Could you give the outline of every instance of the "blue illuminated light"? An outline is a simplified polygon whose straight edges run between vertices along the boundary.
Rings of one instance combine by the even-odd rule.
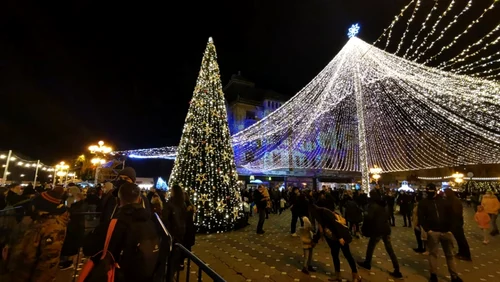
[[[358,23],[355,23],[357,24],[353,24],[348,30],[348,33],[347,34],[349,38],[355,37],[359,32],[360,31],[360,27]]]

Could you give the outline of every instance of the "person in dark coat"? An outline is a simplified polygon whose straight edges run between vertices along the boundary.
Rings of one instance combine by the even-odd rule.
[[[190,198],[187,192],[184,193],[186,209],[187,209],[186,215],[185,226],[186,229],[184,237],[184,241],[183,246],[190,251],[191,251],[192,247],[195,243],[195,237],[196,231],[194,223],[194,217],[196,213],[196,207],[191,203]],[[181,268],[182,270],[184,266],[183,261],[184,263],[184,257],[182,260]]]
[[[392,225],[390,226],[395,226],[395,219],[394,212],[395,202],[395,198],[392,192],[389,192],[385,199],[386,201],[387,206],[387,210],[389,217],[389,223]]]
[[[358,274],[356,263],[350,250],[349,246],[352,241],[352,239],[346,223],[340,215],[325,208],[323,208],[310,204],[309,207],[310,213],[314,215],[318,223],[318,231],[313,238],[313,242],[317,243],[320,236],[324,236],[325,239],[331,251],[335,272],[335,277],[328,281],[342,281],[341,274],[339,253],[341,249],[344,255],[344,256],[348,262],[352,272],[352,277],[354,282],[360,282],[361,278]]]
[[[304,224],[302,218],[302,217],[308,215],[308,203],[305,195],[303,195],[297,187],[294,187],[290,196],[291,207],[290,208],[292,213],[291,228],[291,232],[292,236],[297,237],[296,230],[297,221],[299,218],[302,228]]]
[[[360,227],[359,229],[360,224],[363,220],[363,211],[352,198],[352,193],[348,193],[351,191],[348,191],[344,197],[346,198],[345,211],[345,217],[347,221],[351,234],[357,238],[359,238],[358,233],[360,233]]]
[[[186,232],[187,209],[184,197],[184,193],[179,185],[173,185],[170,191],[170,197],[163,211],[163,221],[167,229],[173,237],[173,244],[177,243],[184,244]],[[169,272],[171,276],[176,272],[181,269],[182,261],[182,253],[174,247],[169,259],[169,265],[173,267]],[[171,282],[172,276],[166,280]]]
[[[81,247],[83,243],[85,235],[85,216],[78,213],[83,213],[87,211],[88,207],[87,203],[83,200],[83,196],[82,192],[77,194],[73,195],[76,201],[71,206],[69,209],[70,216],[70,220],[67,226],[67,235],[64,241],[61,253],[61,261],[59,265],[61,269],[66,269],[72,266],[73,262],[72,257],[78,254]]]
[[[136,174],[135,170],[131,167],[127,167],[120,171],[117,177],[113,182],[114,188],[111,192],[113,197],[109,196],[105,202],[103,201],[102,211],[100,221],[103,222],[107,222],[115,216],[117,210],[120,205],[118,197],[119,189],[123,184],[128,183],[135,183],[136,179]],[[145,196],[141,195],[141,203],[149,214],[152,215],[150,203]]]
[[[398,200],[400,208],[400,213],[403,215],[404,225],[403,227],[412,227],[411,219],[412,211],[413,213],[412,206],[412,198],[410,194],[407,194],[403,192],[400,196]]]
[[[388,219],[389,218],[385,208],[385,203],[379,192],[377,190],[379,189],[375,189],[370,192],[370,198],[371,202],[368,207],[364,220],[363,227],[362,226],[363,235],[370,238],[366,252],[365,260],[358,262],[359,266],[368,270],[370,270],[373,253],[378,242],[382,240],[393,265],[394,271],[389,274],[396,278],[401,278],[403,277],[400,270],[398,261],[393,249],[390,236],[391,230]]]
[[[446,189],[445,192],[446,198],[450,203],[452,208],[453,214],[451,219],[452,223],[451,231],[457,242],[458,248],[458,252],[455,257],[461,260],[472,261],[469,245],[466,238],[463,226],[464,226],[463,207],[462,201],[456,196],[454,191],[450,189]]]

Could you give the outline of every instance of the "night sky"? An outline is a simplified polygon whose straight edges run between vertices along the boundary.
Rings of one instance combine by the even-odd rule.
[[[362,28],[359,37],[370,43],[376,40],[398,12],[410,0],[332,0],[158,1],[71,1],[35,1],[3,0],[0,9],[0,87],[2,109],[0,115],[0,151],[11,149],[31,159],[40,159],[48,165],[86,151],[88,146],[102,139],[119,150],[177,145],[195,84],[202,56],[208,37],[213,36],[218,54],[223,85],[233,74],[241,71],[243,76],[256,82],[258,87],[271,89],[291,97],[304,86],[332,59],[348,40],[346,33],[351,24],[358,22]]]

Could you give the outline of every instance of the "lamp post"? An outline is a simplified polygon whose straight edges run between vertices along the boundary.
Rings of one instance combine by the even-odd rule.
[[[55,186],[56,182],[56,176],[62,177],[66,175],[69,168],[69,166],[64,163],[66,162],[63,161],[61,162],[55,166],[55,171],[54,173],[55,175],[53,179],[53,186]],[[62,183],[62,178],[61,181]]]
[[[105,146],[103,141],[99,141],[97,145],[92,145],[88,148],[91,154],[93,154],[96,156],[91,161],[94,166],[96,166],[95,177],[95,179],[94,184],[97,185],[100,170],[103,164],[106,163],[106,155],[112,151],[112,147]]]
[[[7,158],[4,171],[3,178],[2,180],[3,184],[6,184],[7,181],[8,171],[10,160],[15,160],[15,158],[11,157],[12,155],[12,150],[9,150],[8,154],[7,156],[3,155],[0,155],[0,158]]]
[[[372,174],[372,178],[375,179],[375,180],[378,185],[378,181],[381,177],[382,169],[378,167],[375,165],[374,167],[370,169],[370,174]]]

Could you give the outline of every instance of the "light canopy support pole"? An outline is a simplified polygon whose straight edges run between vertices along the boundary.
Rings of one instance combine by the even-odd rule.
[[[6,184],[7,182],[8,173],[9,165],[12,153],[12,150],[9,150],[9,152],[7,158],[5,167],[3,177],[3,184]]]
[[[40,160],[37,160],[37,163],[35,173],[33,186],[36,187],[36,183],[38,175],[39,168],[40,164]]]
[[[362,176],[362,188],[367,194],[369,191],[369,174],[367,154],[367,148],[365,130],[364,107],[359,74],[359,65],[357,64],[355,68],[354,81],[354,87],[356,102],[356,108],[358,121],[358,125],[359,151],[359,164]]]

